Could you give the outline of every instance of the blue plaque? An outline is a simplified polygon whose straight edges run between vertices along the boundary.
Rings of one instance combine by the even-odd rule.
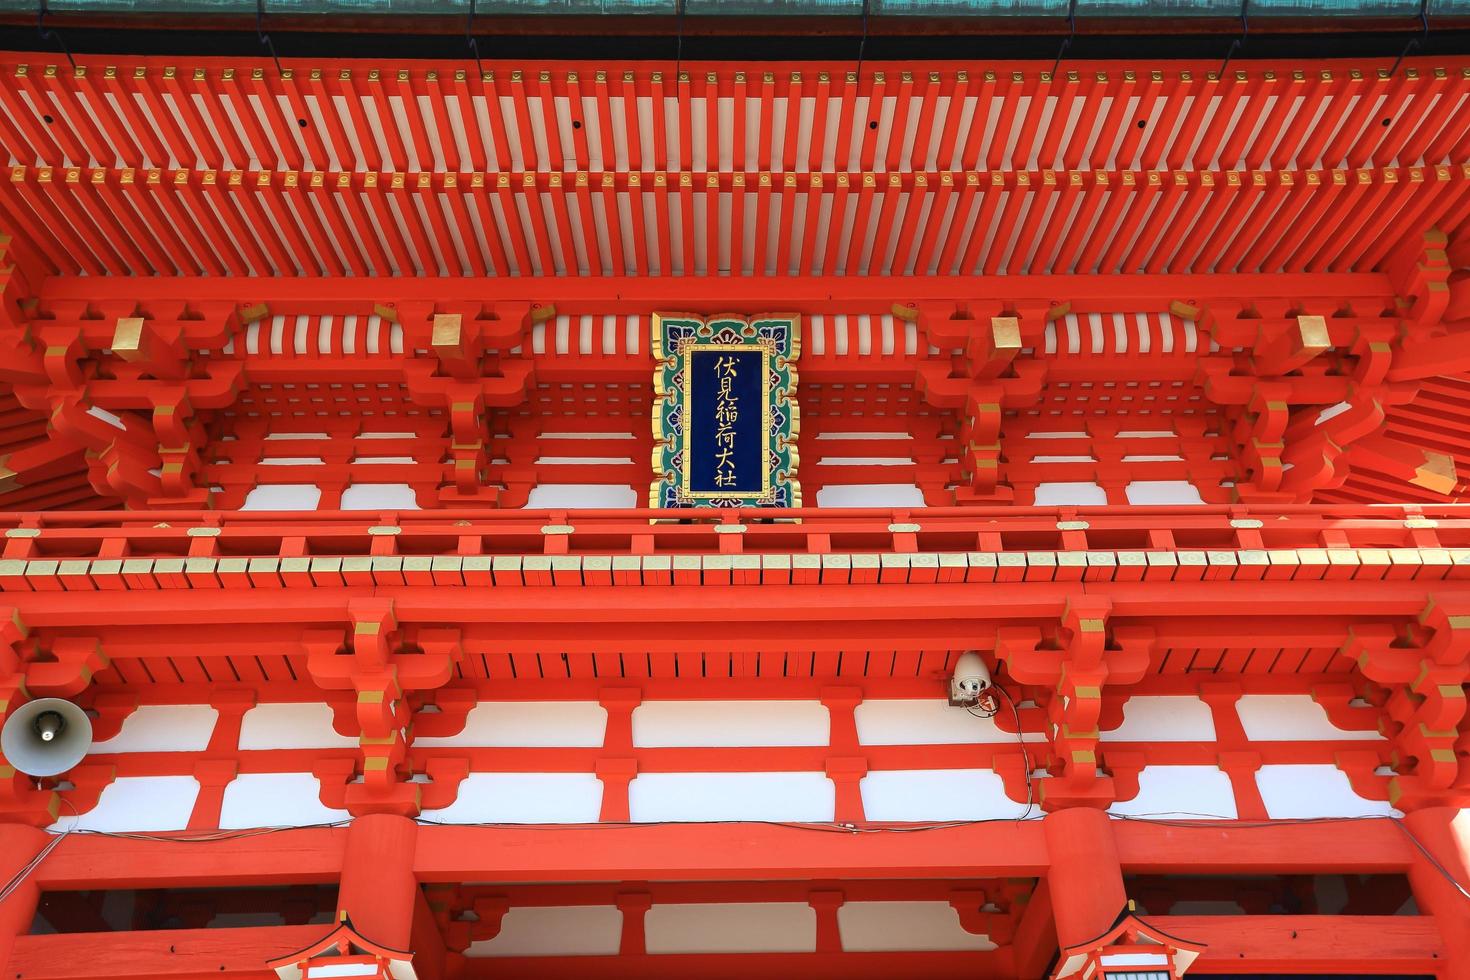
[[[653,430],[655,440],[650,505],[657,508],[710,507],[800,507],[800,486],[797,480],[799,408],[796,398],[799,316],[771,315],[748,318],[727,315],[705,319],[687,315],[655,314],[652,348],[655,356]]]
[[[684,431],[685,451],[684,492],[693,499],[765,494],[769,486],[768,471],[763,459],[768,414],[765,410],[769,376],[766,351],[743,345],[702,345],[689,347],[684,354],[685,401],[689,414]]]

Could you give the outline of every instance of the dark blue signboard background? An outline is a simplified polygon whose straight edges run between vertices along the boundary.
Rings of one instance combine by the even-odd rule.
[[[763,414],[763,352],[757,349],[735,351],[693,351],[690,356],[687,403],[690,452],[685,464],[690,476],[689,491],[699,493],[759,494],[762,489],[762,455],[765,439],[761,426]],[[716,444],[716,414],[721,387],[717,366],[723,358],[735,358],[736,374],[731,380],[738,416],[734,425],[735,439],[731,461],[734,465],[735,483],[721,486],[715,481],[720,468],[719,452],[724,448]]]

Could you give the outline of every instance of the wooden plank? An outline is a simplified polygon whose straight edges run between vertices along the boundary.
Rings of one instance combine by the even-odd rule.
[[[213,976],[255,980],[276,976],[262,967],[266,961],[295,952],[322,938],[331,926],[309,925],[224,929],[173,930],[24,936],[17,938],[6,973],[25,980],[121,980],[135,978]]]

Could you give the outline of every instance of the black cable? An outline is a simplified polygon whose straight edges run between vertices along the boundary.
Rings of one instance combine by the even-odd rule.
[[[1428,0],[1420,0],[1419,18],[1422,28],[1422,34],[1410,38],[1389,72],[1389,78],[1393,77],[1406,57],[1414,50],[1420,48],[1422,41],[1427,41],[1430,31],[1428,9]]]
[[[1242,34],[1233,40],[1217,73],[1219,77],[1223,79],[1226,68],[1235,54],[1243,47],[1248,36],[1249,27],[1248,12],[1248,6],[1249,0],[1242,0],[1241,11]]]
[[[1427,860],[1436,871],[1450,883],[1461,896],[1470,901],[1470,890],[1463,884],[1446,868],[1439,861],[1428,849],[1407,827],[1401,820],[1395,819],[1393,822]]]
[[[856,80],[860,90],[861,84],[861,77],[865,56],[865,50],[869,28],[868,22],[869,12],[869,0],[862,0],[860,16],[861,34],[856,65]]]
[[[39,0],[37,27],[38,33],[42,41],[54,39],[67,59],[75,74],[77,67],[76,63],[60,32],[53,28],[48,29],[45,24],[46,17],[49,11],[46,0]]]
[[[682,54],[684,35],[684,24],[685,0],[675,0],[676,24],[676,69],[674,77],[674,83],[677,89],[682,71]]]
[[[466,25],[466,39],[467,45],[472,54],[476,64],[478,77],[483,78],[483,68],[477,39],[474,35],[474,29],[477,12],[476,4],[477,0],[469,0],[469,10]]]
[[[1011,708],[1016,729],[1017,740],[1022,754],[1027,792],[1026,808],[1019,820],[1031,819],[1035,803],[1034,785],[1029,754],[1024,738],[1024,732],[1018,706],[1015,701],[1004,688],[995,683],[994,688],[1004,697]]]
[[[1067,17],[1069,29],[1068,36],[1063,39],[1053,66],[1051,73],[1054,79],[1061,62],[1072,44],[1076,33],[1076,14],[1077,0],[1069,0],[1068,13]]]
[[[263,22],[265,11],[264,6],[265,0],[257,0],[257,17],[256,22],[257,34],[261,44],[268,49],[277,69],[279,76],[284,74],[281,64],[271,37],[264,29]]]

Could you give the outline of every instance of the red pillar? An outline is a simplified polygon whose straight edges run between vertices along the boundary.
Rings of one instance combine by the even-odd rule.
[[[391,949],[410,950],[418,882],[413,871],[417,826],[410,818],[392,814],[368,814],[355,819],[349,826],[338,899],[339,916],[345,913],[360,936]]]
[[[0,968],[8,962],[16,937],[28,934],[35,915],[40,896],[40,888],[33,873],[0,905]],[[17,824],[2,824],[0,828],[0,884],[7,882],[38,853],[47,842],[49,836],[38,828]]]
[[[1408,875],[1415,898],[1422,911],[1434,915],[1443,938],[1448,956],[1445,977],[1470,977],[1470,903],[1446,877],[1450,876],[1460,883],[1470,882],[1470,810],[1461,810],[1451,807],[1430,807],[1408,813],[1403,819],[1403,825],[1443,869],[1443,874],[1427,856],[1415,848]]]
[[[1086,807],[1075,807],[1049,813],[1042,822],[1049,855],[1048,885],[1059,943],[1064,948],[1096,938],[1111,928],[1127,904],[1117,850],[1110,819],[1104,811]]]

